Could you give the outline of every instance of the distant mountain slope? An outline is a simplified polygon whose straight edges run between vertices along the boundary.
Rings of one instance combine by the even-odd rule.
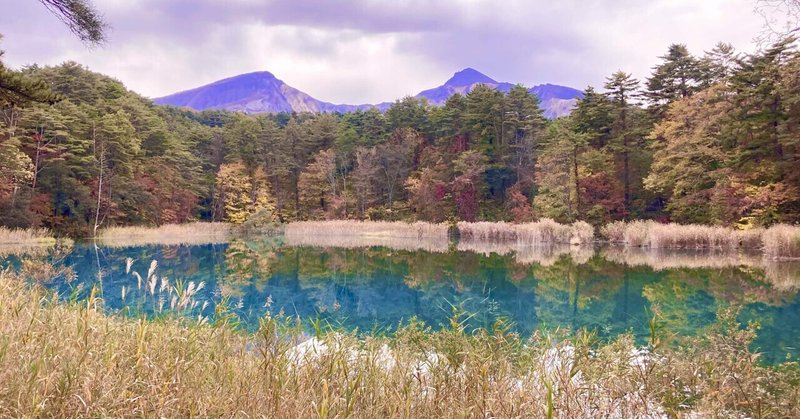
[[[334,104],[318,100],[278,79],[271,73],[263,71],[235,76],[193,89],[154,99],[157,104],[191,108],[197,110],[220,109],[250,113],[301,112],[347,112],[375,107],[384,112],[393,102],[385,102],[374,105],[356,105]],[[433,105],[441,105],[451,96],[456,93],[465,95],[480,83],[507,93],[514,85],[510,83],[496,81],[472,68],[466,68],[456,73],[441,86],[422,91],[416,97],[427,99]],[[544,84],[528,89],[539,97],[546,116],[552,118],[568,114],[582,93],[578,90],[568,87],[549,84]]]
[[[465,95],[480,83],[507,93],[515,84],[504,82],[498,82],[472,68],[466,68],[456,73],[441,86],[420,92],[416,97],[425,97],[431,104],[442,105],[451,96],[456,93]],[[542,84],[528,90],[539,97],[546,117],[553,118],[569,114],[578,99],[583,96],[582,92],[573,88],[550,84]]]
[[[354,106],[350,105],[338,105],[318,100],[303,92],[290,86],[277,78],[271,72],[263,71],[244,74],[221,80],[193,89],[154,99],[155,104],[188,107],[197,110],[220,109],[250,113],[304,112],[347,112],[371,107],[371,105]]]

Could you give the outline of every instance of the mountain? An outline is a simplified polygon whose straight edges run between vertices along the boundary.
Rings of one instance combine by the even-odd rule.
[[[155,104],[192,108],[196,110],[219,109],[249,113],[306,112],[347,112],[371,107],[371,105],[338,105],[318,100],[303,92],[290,86],[277,78],[271,72],[263,71],[244,74],[221,80],[193,89],[154,99]]]
[[[416,97],[425,97],[431,104],[442,105],[452,95],[456,93],[465,95],[480,83],[507,93],[515,84],[504,82],[499,82],[471,68],[466,68],[456,73],[441,86],[420,92]],[[583,97],[582,92],[571,87],[549,84],[541,84],[528,90],[539,97],[545,116],[549,118],[555,118],[569,114],[579,98]]]
[[[497,89],[505,93],[512,88],[514,84],[498,82],[472,68],[467,68],[456,73],[441,86],[431,89],[425,90],[416,95],[416,97],[425,97],[431,104],[440,105],[444,104],[449,97],[456,93],[465,95],[480,83]]]
[[[193,89],[154,99],[156,104],[186,107],[198,110],[221,109],[251,113],[300,112],[348,112],[368,109],[374,107],[384,112],[393,102],[385,102],[373,105],[367,104],[357,105],[335,104],[318,100],[278,79],[271,72],[263,71],[235,76]],[[433,105],[442,105],[451,96],[456,93],[466,95],[477,85],[483,84],[507,93],[515,84],[499,82],[472,68],[467,68],[457,72],[441,86],[419,92],[415,97],[427,99]],[[543,83],[528,90],[539,97],[545,114],[550,119],[568,114],[582,94],[579,90],[564,86]]]

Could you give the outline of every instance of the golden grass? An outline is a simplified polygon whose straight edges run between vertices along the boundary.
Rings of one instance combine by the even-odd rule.
[[[287,224],[284,232],[288,244],[294,246],[338,247],[353,248],[379,246],[391,248],[397,250],[423,250],[435,252],[446,252],[449,246],[448,227],[446,223],[437,224],[422,222],[409,223],[399,222],[369,221],[339,220],[331,221],[311,221],[295,222]]]
[[[300,235],[313,236],[375,236],[409,238],[422,238],[429,237],[448,238],[448,225],[444,223],[434,223],[420,222],[408,223],[404,222],[344,220],[331,220],[329,221],[305,221],[289,223],[286,227],[285,232],[287,236],[296,236]]]
[[[693,224],[685,225],[672,223],[664,224],[648,220],[639,220],[629,222],[619,221],[610,223],[601,228],[601,234],[607,240],[613,243],[623,243],[627,246],[669,249],[719,249],[760,248],[763,230],[759,229],[747,231],[740,231],[725,227]]]
[[[17,229],[9,229],[4,227],[0,227],[0,245],[22,245],[26,246],[47,245],[55,244],[56,241],[49,230],[41,228]]]
[[[213,222],[211,223],[201,222],[181,224],[171,224],[155,227],[130,226],[126,227],[111,227],[100,230],[98,234],[98,240],[101,245],[112,247],[123,247],[153,245],[194,245],[227,243],[231,235],[231,226],[226,223]]]
[[[763,235],[764,253],[766,257],[777,259],[791,259],[800,258],[800,226],[793,226],[784,224],[780,224],[771,227],[765,231]]]
[[[448,251],[449,245],[449,240],[445,237],[428,237],[418,238],[383,236],[361,235],[327,236],[328,235],[313,236],[301,234],[287,234],[286,244],[292,246],[326,247],[347,248],[351,249],[369,247],[385,247],[390,249],[412,251],[420,250],[440,253]]]
[[[522,245],[559,244],[585,244],[593,241],[594,231],[592,226],[587,223],[579,221],[570,225],[560,224],[550,219],[545,218],[535,222],[518,224],[503,222],[461,222],[457,224],[461,241],[468,242],[485,242],[492,243],[511,242]]]
[[[657,334],[650,350],[637,348],[627,335],[605,345],[582,333],[576,337],[535,335],[524,342],[499,322],[493,332],[465,330],[462,315],[454,314],[450,328],[435,333],[415,323],[400,330],[395,337],[359,337],[349,333],[330,333],[302,342],[298,329],[276,318],[264,317],[256,333],[247,335],[231,328],[230,315],[223,307],[217,311],[217,325],[193,323],[178,317],[152,322],[105,315],[95,295],[80,303],[62,304],[40,287],[30,288],[7,271],[0,274],[0,404],[0,417],[414,417],[668,417],[764,417],[798,417],[800,410],[796,381],[800,375],[796,364],[785,364],[779,368],[759,366],[758,357],[747,349],[755,331],[738,327],[733,313],[720,313],[721,322],[705,333],[678,346],[661,345]]]

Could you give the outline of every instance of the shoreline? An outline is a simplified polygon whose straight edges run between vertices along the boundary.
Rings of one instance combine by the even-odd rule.
[[[390,245],[394,242],[403,242],[402,248],[416,248],[416,242],[426,242],[422,248],[445,249],[452,244],[468,243],[472,244],[545,245],[568,244],[574,246],[605,244],[632,249],[708,250],[728,253],[742,250],[760,252],[763,258],[778,261],[800,260],[800,226],[780,224],[764,229],[738,230],[720,226],[665,224],[642,220],[610,223],[597,229],[584,222],[561,224],[549,219],[542,219],[536,222],[516,224],[504,222],[445,223],[339,220],[291,222],[283,226],[282,236],[293,242],[309,245],[335,246],[339,244],[348,247]],[[236,238],[261,236],[238,232],[236,224],[216,222],[195,222],[154,227],[133,226],[101,229],[97,238],[85,238],[112,247],[123,247],[139,245],[183,245],[224,243]],[[46,229],[13,230],[0,227],[0,246],[7,248],[22,246],[53,246],[58,240]]]

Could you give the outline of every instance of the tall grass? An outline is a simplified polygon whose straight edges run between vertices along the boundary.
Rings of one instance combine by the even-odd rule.
[[[446,252],[449,246],[448,227],[446,223],[437,224],[422,222],[412,223],[377,221],[333,220],[331,221],[306,221],[289,223],[285,228],[285,233],[288,244],[294,246],[309,246],[353,248],[379,246],[400,250],[424,250],[436,252]]]
[[[285,232],[288,236],[352,236],[356,235],[365,236],[377,236],[411,238],[439,237],[448,238],[448,225],[444,223],[430,223],[418,221],[413,223],[381,221],[337,220],[329,221],[306,221],[289,223],[286,227]]]
[[[791,259],[800,258],[800,226],[792,226],[784,224],[780,224],[771,227],[765,231],[763,235],[764,251],[765,256],[776,259]]]
[[[334,236],[324,235],[314,236],[302,234],[287,234],[286,239],[286,243],[291,246],[327,247],[346,248],[351,249],[369,247],[385,247],[390,249],[411,251],[422,250],[430,252],[442,253],[448,251],[449,245],[449,241],[447,237],[425,237],[419,238],[384,236],[378,235],[352,235]]]
[[[584,244],[593,241],[594,229],[590,224],[580,221],[574,223],[570,225],[560,224],[550,219],[544,219],[531,223],[515,224],[503,222],[458,222],[460,240],[467,242],[483,242],[494,243],[511,242],[521,245],[560,244]]]
[[[798,364],[786,363],[778,368],[760,366],[757,355],[748,350],[755,330],[734,324],[735,314],[721,313],[720,322],[701,336],[676,346],[661,345],[656,331],[648,348],[638,348],[628,335],[603,344],[588,334],[534,336],[526,341],[509,332],[509,326],[499,321],[490,332],[465,329],[465,315],[455,310],[449,327],[434,333],[416,322],[399,330],[395,336],[360,338],[350,333],[321,333],[306,342],[294,323],[275,317],[264,317],[257,332],[248,335],[235,330],[225,308],[219,308],[215,325],[192,322],[178,317],[152,322],[105,315],[94,292],[85,301],[63,304],[39,287],[29,288],[7,271],[0,274],[0,417],[10,417],[506,417],[756,417],[799,417]]]
[[[4,227],[0,227],[0,245],[31,245],[54,244],[56,241],[49,230],[41,228],[17,229],[9,229]]]
[[[213,222],[209,223],[203,222],[181,224],[171,224],[155,227],[130,226],[126,227],[111,227],[100,230],[98,236],[98,240],[103,246],[120,247],[151,245],[193,245],[225,243],[229,241],[231,233],[231,226],[226,223]]]
[[[628,222],[620,221],[610,223],[601,228],[601,235],[607,240],[613,243],[623,243],[627,246],[672,249],[727,249],[748,248],[760,248],[763,230],[740,231],[724,227],[694,224],[684,225],[672,223],[664,224],[647,220],[640,220]]]

